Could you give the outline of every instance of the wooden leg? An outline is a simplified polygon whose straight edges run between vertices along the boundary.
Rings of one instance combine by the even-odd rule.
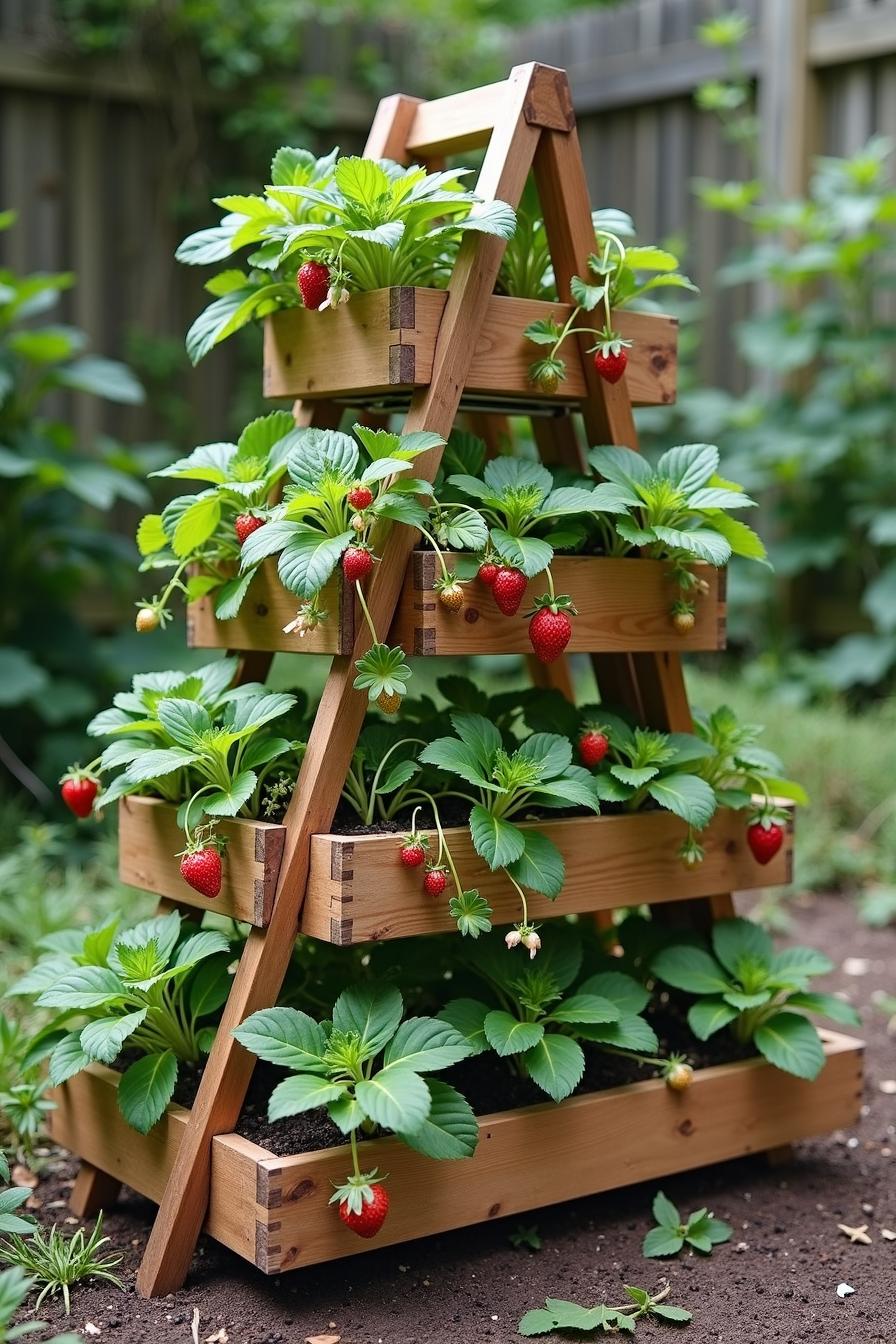
[[[82,1160],[69,1200],[69,1204],[73,1214],[79,1218],[90,1218],[102,1209],[107,1209],[116,1203],[121,1189],[121,1181],[87,1162]]]

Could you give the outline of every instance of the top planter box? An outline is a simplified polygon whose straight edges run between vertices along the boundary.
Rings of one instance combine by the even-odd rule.
[[[426,288],[396,287],[354,295],[347,305],[317,313],[300,308],[284,310],[265,320],[263,393],[268,397],[351,400],[361,397],[408,392],[431,381],[436,340],[448,292]],[[528,371],[540,350],[523,336],[524,329],[535,319],[553,316],[562,325],[573,310],[570,305],[492,295],[476,345],[464,392],[471,398],[549,404],[583,400],[586,394],[584,374],[575,356],[567,359],[567,377],[554,394],[543,393],[529,382]],[[624,382],[633,405],[671,404],[675,398],[677,366],[677,320],[672,317],[621,310],[614,315],[614,326],[633,343]]]

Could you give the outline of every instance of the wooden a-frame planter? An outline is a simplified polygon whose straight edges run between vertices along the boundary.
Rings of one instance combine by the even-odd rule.
[[[207,1232],[268,1274],[276,1274],[663,1176],[771,1148],[856,1122],[862,1097],[862,1043],[839,1034],[823,1032],[826,1065],[811,1084],[779,1071],[758,1058],[700,1069],[686,1094],[673,1093],[660,1079],[650,1079],[589,1094],[480,1117],[479,1147],[471,1159],[436,1164],[390,1136],[361,1143],[361,1168],[388,1171],[392,1209],[382,1231],[374,1241],[359,1241],[335,1216],[328,1198],[351,1164],[347,1146],[281,1157],[236,1134],[220,1134],[212,1142]],[[102,1065],[93,1065],[54,1091],[57,1108],[50,1116],[53,1138],[153,1200],[160,1200],[190,1117],[187,1109],[173,1104],[150,1134],[142,1136],[128,1126],[117,1108],[118,1074]]]
[[[396,936],[394,837],[388,840],[391,878],[383,880],[381,837],[332,837],[333,820],[368,705],[354,686],[354,663],[372,643],[365,625],[354,620],[351,650],[337,620],[332,663],[283,828],[282,858],[265,926],[250,930],[191,1111],[173,1107],[146,1140],[127,1128],[115,1105],[116,1076],[95,1066],[63,1085],[52,1121],[55,1138],[86,1159],[72,1201],[82,1216],[107,1203],[117,1178],[161,1201],[136,1281],[140,1294],[169,1293],[183,1284],[201,1226],[267,1272],[318,1262],[782,1144],[855,1120],[859,1105],[861,1045],[840,1036],[826,1035],[827,1066],[817,1081],[805,1084],[757,1060],[702,1070],[683,1097],[656,1080],[481,1119],[480,1149],[471,1161],[436,1164],[385,1138],[364,1145],[365,1160],[390,1172],[391,1209],[381,1234],[371,1244],[354,1238],[327,1204],[334,1179],[343,1179],[349,1166],[344,1148],[283,1158],[233,1135],[255,1063],[231,1032],[249,1013],[277,1002],[299,926],[317,919],[325,937]],[[407,405],[404,432],[426,430],[446,440],[462,402],[479,411],[486,437],[497,443],[508,427],[493,417],[499,408],[531,415],[533,436],[543,461],[582,471],[581,443],[571,412],[582,413],[586,443],[639,446],[631,406],[667,404],[675,397],[675,331],[669,319],[614,313],[622,332],[635,338],[625,379],[612,386],[599,379],[584,335],[565,354],[569,377],[554,396],[535,392],[526,377],[536,351],[521,335],[526,323],[550,310],[562,321],[565,306],[533,304],[494,296],[504,244],[484,235],[469,235],[461,248],[446,292],[406,290],[359,296],[333,313],[280,313],[267,322],[265,390],[269,396],[300,397],[299,423],[333,428],[345,403],[364,410]],[[381,102],[364,152],[370,157],[424,163],[484,147],[476,191],[480,199],[518,205],[531,171],[537,184],[558,292],[566,302],[594,247],[594,225],[567,77],[563,71],[533,63],[516,67],[505,81],[429,103],[400,95]],[[585,895],[584,865],[619,860],[612,877],[619,900],[645,900],[662,920],[672,888],[691,928],[733,913],[730,886],[759,876],[723,817],[703,869],[686,870],[651,838],[626,850],[635,829],[670,825],[664,816],[567,821],[571,833],[624,838],[620,845],[572,846],[571,888],[584,909],[605,909],[610,895]],[[706,645],[668,644],[651,611],[641,623],[583,624],[601,696],[655,729],[686,733],[693,728],[679,655],[689,647],[719,648],[719,589],[706,608]],[[414,529],[392,526],[365,593],[375,628],[382,633],[414,611],[402,638],[427,653],[449,652],[449,630],[435,621],[413,569]],[[215,635],[244,653],[242,680],[262,680],[277,645],[259,620]],[[247,858],[233,900],[258,917],[258,824],[236,824]],[[435,447],[415,460],[415,476],[434,481],[442,453]],[[495,639],[483,610],[463,631],[473,640],[488,633],[477,651]],[[379,873],[381,932],[375,925],[367,882]],[[544,674],[555,687],[571,694],[569,675],[559,662]],[[786,881],[789,846],[762,877]],[[152,814],[135,803],[130,818],[135,825]],[[412,921],[401,932],[430,931]],[[196,610],[193,637],[203,647]],[[508,912],[495,892],[498,917]]]
[[[694,628],[686,634],[677,633],[669,615],[677,594],[666,562],[641,558],[557,556],[551,566],[556,591],[572,594],[577,611],[567,652],[613,653],[718,651],[726,643],[726,572],[709,565],[697,566],[709,589],[698,601]],[[440,573],[434,552],[421,550],[412,553],[388,640],[414,656],[432,656],[531,653],[527,623],[523,615],[547,589],[543,574],[530,581],[516,618],[502,615],[489,589],[475,578],[464,586],[465,604],[460,612],[449,612],[439,601],[432,585]],[[216,621],[213,593],[188,605],[187,636],[190,647],[212,649],[248,648],[268,652],[350,654],[361,618],[355,594],[348,596],[340,573],[323,588],[320,605],[330,616],[308,635],[286,634],[284,629],[296,616],[299,601],[280,581],[274,557],[262,563],[236,619]],[[446,565],[453,570],[461,556],[445,554]]]
[[[379,394],[406,394],[431,382],[438,334],[448,297],[445,290],[399,287],[354,295],[348,304],[318,313],[295,307],[275,314],[265,321],[263,392],[270,398],[330,399],[353,404]],[[572,312],[572,305],[491,295],[463,389],[466,402],[532,403],[543,408],[581,401],[586,391],[583,371],[576,361],[569,361],[567,376],[554,393],[545,393],[529,382],[529,369],[540,350],[523,336],[524,329],[536,319],[553,317],[562,327]],[[668,405],[675,401],[677,366],[677,318],[622,310],[614,315],[614,327],[634,344],[624,378],[633,405]]]

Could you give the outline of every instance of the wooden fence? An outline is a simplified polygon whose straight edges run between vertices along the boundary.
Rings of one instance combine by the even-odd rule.
[[[0,7],[0,206],[18,208],[23,222],[0,240],[0,258],[18,269],[72,269],[78,273],[78,287],[64,298],[62,316],[88,330],[94,350],[120,356],[135,328],[170,345],[149,351],[158,368],[150,408],[110,414],[87,398],[77,399],[76,422],[82,434],[106,426],[133,438],[161,433],[170,417],[157,413],[187,397],[189,433],[218,437],[257,409],[256,354],[241,362],[237,342],[216,352],[193,375],[179,355],[184,330],[203,303],[202,272],[175,265],[172,254],[181,235],[215,219],[211,205],[195,211],[232,172],[233,149],[215,135],[216,115],[227,98],[233,107],[238,96],[211,93],[197,68],[181,69],[176,51],[164,69],[151,69],[136,58],[87,63],[68,48],[51,0],[4,0]],[[701,81],[723,73],[723,56],[698,45],[696,24],[721,10],[737,8],[752,18],[757,32],[745,49],[746,68],[756,78],[763,170],[788,194],[802,189],[813,152],[848,153],[875,131],[896,129],[896,0],[632,0],[615,8],[595,10],[519,32],[508,46],[507,64],[536,59],[570,69],[594,201],[631,210],[645,239],[685,238],[688,267],[706,294],[707,323],[700,374],[708,381],[735,389],[744,383],[728,332],[753,299],[746,290],[713,292],[711,280],[738,240],[735,224],[697,205],[692,188],[693,178],[731,179],[747,175],[748,166],[722,135],[713,116],[695,109],[692,92]],[[348,70],[348,52],[363,41],[408,93],[416,93],[414,60],[394,30],[378,25],[309,24],[292,94],[297,123],[302,120],[304,89],[318,102],[321,72]],[[340,80],[322,139],[355,148],[362,139],[375,99],[352,92],[351,80]],[[239,387],[240,369],[251,360],[252,371]]]
[[[729,336],[731,323],[748,310],[755,297],[743,286],[736,291],[714,290],[711,279],[739,240],[738,226],[698,204],[693,191],[693,179],[737,180],[752,174],[743,154],[726,141],[714,116],[696,109],[692,94],[702,81],[724,77],[725,54],[699,45],[694,33],[701,21],[734,9],[749,16],[755,29],[743,52],[746,72],[755,79],[761,174],[789,197],[804,190],[812,157],[818,153],[845,155],[859,149],[874,132],[896,135],[896,2],[892,0],[633,0],[614,8],[591,11],[524,30],[515,37],[510,52],[511,61],[536,60],[566,68],[570,74],[594,203],[619,206],[633,214],[643,240],[684,239],[687,268],[705,294],[706,322],[700,369],[702,380],[737,390],[746,378]]]
[[[182,420],[184,436],[229,437],[236,416],[257,414],[260,400],[259,355],[255,350],[241,361],[236,342],[215,352],[195,373],[188,368],[182,341],[188,325],[207,300],[201,285],[212,271],[178,265],[172,256],[179,240],[192,229],[213,224],[219,215],[209,198],[225,184],[234,185],[237,148],[216,135],[216,112],[238,105],[239,93],[214,94],[204,82],[196,59],[172,49],[169,61],[153,69],[137,56],[87,61],[70,47],[51,0],[2,0],[0,7],[0,207],[19,211],[19,225],[0,237],[0,260],[18,271],[72,270],[78,285],[62,299],[59,316],[87,330],[93,351],[123,358],[132,333],[139,331],[148,364],[155,367],[149,406],[137,409],[109,408],[89,397],[73,398],[65,408],[86,440],[99,428],[133,439],[169,435]],[[303,124],[321,125],[321,148],[361,146],[376,99],[337,82],[353,42],[400,67],[394,32],[372,24],[358,26],[303,24],[303,65],[289,86],[296,123],[283,127],[282,144]],[[334,93],[327,101],[326,71],[334,72]]]

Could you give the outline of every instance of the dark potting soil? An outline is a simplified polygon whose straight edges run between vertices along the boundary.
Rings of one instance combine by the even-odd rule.
[[[388,833],[403,833],[410,830],[414,808],[399,813],[393,821],[378,821],[371,825],[364,825],[359,822],[357,813],[343,800],[335,814],[332,830],[334,834],[366,835]],[[443,828],[467,826],[471,809],[462,800],[451,798],[438,799],[439,815]],[[514,818],[514,822],[535,821],[546,822],[593,814],[582,808],[544,809],[533,807]],[[431,809],[422,804],[417,816],[417,829],[430,830],[434,828]],[[622,815],[625,810],[620,804],[601,802],[601,816]],[[640,812],[657,810],[657,805],[650,799],[639,810]]]
[[[279,1157],[344,1145],[346,1138],[322,1108],[270,1123],[267,1119],[267,1102],[275,1086],[287,1075],[284,1070],[260,1061],[256,1066],[236,1132]],[[461,1090],[478,1116],[550,1101],[534,1083],[517,1072],[511,1059],[499,1060],[491,1052],[463,1061],[439,1075]],[[752,1048],[739,1046],[727,1032],[719,1033],[703,1044],[695,1041],[687,1026],[684,1007],[663,994],[661,1002],[652,1002],[646,1013],[660,1041],[659,1055],[665,1056],[674,1051],[686,1054],[693,1067],[700,1069],[750,1056]],[[585,1043],[586,1069],[574,1095],[592,1093],[657,1076],[658,1070],[625,1056],[609,1054]],[[192,1106],[201,1073],[196,1066],[181,1065],[174,1100],[185,1106]]]
[[[399,1245],[270,1279],[208,1238],[201,1239],[188,1281],[178,1292],[146,1302],[135,1294],[134,1279],[156,1208],[128,1190],[105,1214],[103,1232],[125,1259],[118,1269],[127,1291],[91,1281],[72,1286],[72,1316],[65,1318],[61,1300],[46,1298],[36,1315],[50,1324],[34,1340],[69,1329],[99,1344],[189,1344],[193,1338],[241,1344],[301,1344],[311,1336],[337,1337],[341,1344],[515,1344],[519,1319],[549,1296],[590,1304],[623,1302],[625,1282],[656,1290],[668,1279],[671,1300],[694,1312],[689,1327],[638,1323],[638,1338],[650,1344],[895,1344],[896,1244],[882,1235],[896,1226],[896,1046],[875,998],[896,985],[896,928],[873,930],[857,923],[850,898],[829,896],[797,906],[792,941],[821,947],[838,967],[818,988],[845,993],[863,1014],[862,1034],[867,1040],[865,1104],[855,1127],[798,1144],[792,1161],[772,1168],[761,1157],[740,1159]],[[688,1251],[671,1260],[645,1261],[641,1250],[654,1194],[661,1187],[684,1213],[705,1206],[734,1226],[733,1239],[707,1256]],[[29,1210],[46,1227],[58,1221],[68,1236],[79,1223],[63,1224],[77,1164],[57,1151],[47,1155]],[[513,1248],[509,1238],[519,1227],[536,1228],[543,1245],[539,1252]],[[867,1225],[870,1244],[852,1242],[837,1227]],[[837,1296],[843,1283],[855,1292]]]

